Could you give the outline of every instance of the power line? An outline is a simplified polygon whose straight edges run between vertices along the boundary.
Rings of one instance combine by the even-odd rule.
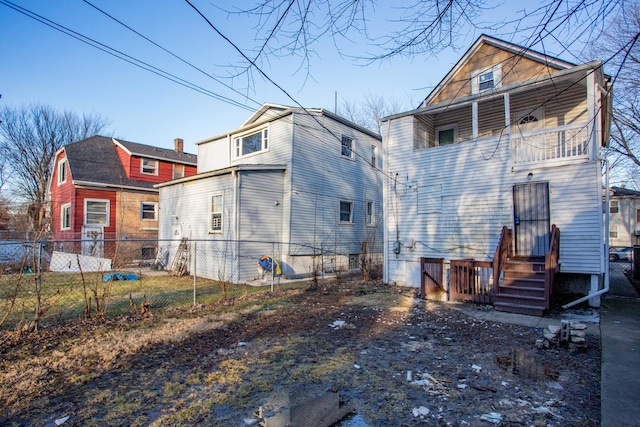
[[[244,94],[236,89],[198,67],[194,65],[190,62],[177,55],[142,34],[103,10],[86,0],[82,0],[87,4],[119,24],[162,50],[177,59],[215,81],[231,90],[239,95],[244,97],[259,106],[261,103]]]
[[[23,7],[17,5],[7,0],[0,0],[1,4],[64,34],[115,57],[154,74],[190,89],[228,104],[250,111],[254,111],[254,109],[237,101],[211,91],[179,77],[127,54],[70,29]]]

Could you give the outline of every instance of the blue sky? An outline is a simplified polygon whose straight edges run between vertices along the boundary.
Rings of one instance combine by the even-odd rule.
[[[185,150],[196,154],[194,142],[234,129],[250,115],[252,109],[265,102],[293,105],[293,101],[255,73],[252,86],[247,91],[246,78],[226,79],[233,71],[227,64],[238,64],[238,54],[184,1],[154,0],[90,0],[94,4],[150,39],[233,87],[240,93],[234,92],[159,49],[102,14],[81,0],[10,0],[16,4],[68,28],[217,94],[231,98],[246,108],[229,104],[177,84],[114,57],[0,4],[0,91],[2,104],[15,107],[37,102],[81,113],[96,113],[111,121],[109,130],[114,136],[130,141],[170,148],[177,137],[185,139]],[[367,93],[405,102],[408,108],[416,106],[482,32],[476,29],[466,29],[457,43],[459,50],[450,49],[435,56],[418,55],[412,58],[398,58],[366,66],[340,56],[329,39],[318,46],[311,63],[311,76],[299,69],[300,58],[293,56],[282,58],[271,57],[268,63],[262,63],[263,70],[303,106],[334,109],[336,91],[339,105],[344,101],[360,102]],[[211,4],[227,7],[235,3],[194,0],[194,4],[230,39],[247,51],[254,46],[255,31],[246,19],[228,16]],[[519,2],[507,2],[501,8],[486,12],[482,19],[494,22],[516,16],[521,7]],[[399,11],[379,6],[369,27],[374,32],[383,33],[389,24],[385,19]],[[372,49],[355,39],[352,43],[344,42],[345,51],[355,54]],[[563,60],[576,61],[573,57],[562,55]]]

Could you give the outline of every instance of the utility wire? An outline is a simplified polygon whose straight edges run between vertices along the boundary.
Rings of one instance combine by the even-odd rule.
[[[0,4],[8,7],[47,26],[115,57],[147,71],[200,93],[229,104],[249,111],[255,111],[254,109],[237,101],[211,91],[181,78],[145,62],[124,53],[120,51],[81,34],[27,9],[17,5],[7,0],[0,0]]]
[[[82,0],[87,4],[119,24],[162,50],[177,59],[220,84],[259,106],[261,103],[255,100],[210,74],[174,53],[165,48],[142,34],[103,10],[99,8],[87,0]]]

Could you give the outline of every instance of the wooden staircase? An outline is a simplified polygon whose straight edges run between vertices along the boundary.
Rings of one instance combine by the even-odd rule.
[[[540,316],[549,309],[551,292],[555,274],[558,268],[559,242],[559,229],[553,224],[551,232],[550,247],[544,257],[520,258],[514,256],[511,249],[513,232],[505,227],[502,232],[501,238],[493,260],[494,283],[493,292],[493,303],[496,310],[508,312]]]
[[[548,307],[548,302],[545,297],[545,267],[544,258],[522,259],[515,258],[507,260],[502,270],[502,276],[498,285],[498,291],[493,298],[494,306],[497,310],[502,311],[541,316]]]

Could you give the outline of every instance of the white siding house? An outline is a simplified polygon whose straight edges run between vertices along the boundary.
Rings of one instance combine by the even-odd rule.
[[[225,134],[198,142],[198,175],[158,185],[160,193],[160,239],[187,238],[195,242],[199,261],[195,266],[196,274],[214,279],[241,281],[255,279],[258,273],[258,261],[264,254],[277,259],[284,277],[297,277],[311,274],[313,270],[357,267],[362,257],[377,252],[380,259],[382,255],[382,200],[383,184],[380,159],[381,137],[330,112],[320,109],[302,109],[266,103],[238,128]],[[175,254],[175,245],[169,259]]]
[[[560,230],[558,271],[574,275],[585,293],[597,290],[605,269],[602,199],[602,166],[599,149],[608,139],[609,84],[599,62],[576,65],[482,35],[417,109],[383,119],[382,131],[386,173],[392,178],[385,187],[385,238],[384,281],[404,286],[420,287],[428,274],[420,262],[422,258],[441,259],[444,265],[440,289],[434,297],[445,299],[450,296],[448,264],[453,260],[493,261],[504,226],[513,231],[508,245],[514,259],[543,259],[538,273],[544,273],[544,258],[549,250],[553,223]]]
[[[609,191],[609,207],[610,223],[609,227],[610,247],[617,248],[629,247],[640,244],[640,192],[622,187],[611,187]]]

